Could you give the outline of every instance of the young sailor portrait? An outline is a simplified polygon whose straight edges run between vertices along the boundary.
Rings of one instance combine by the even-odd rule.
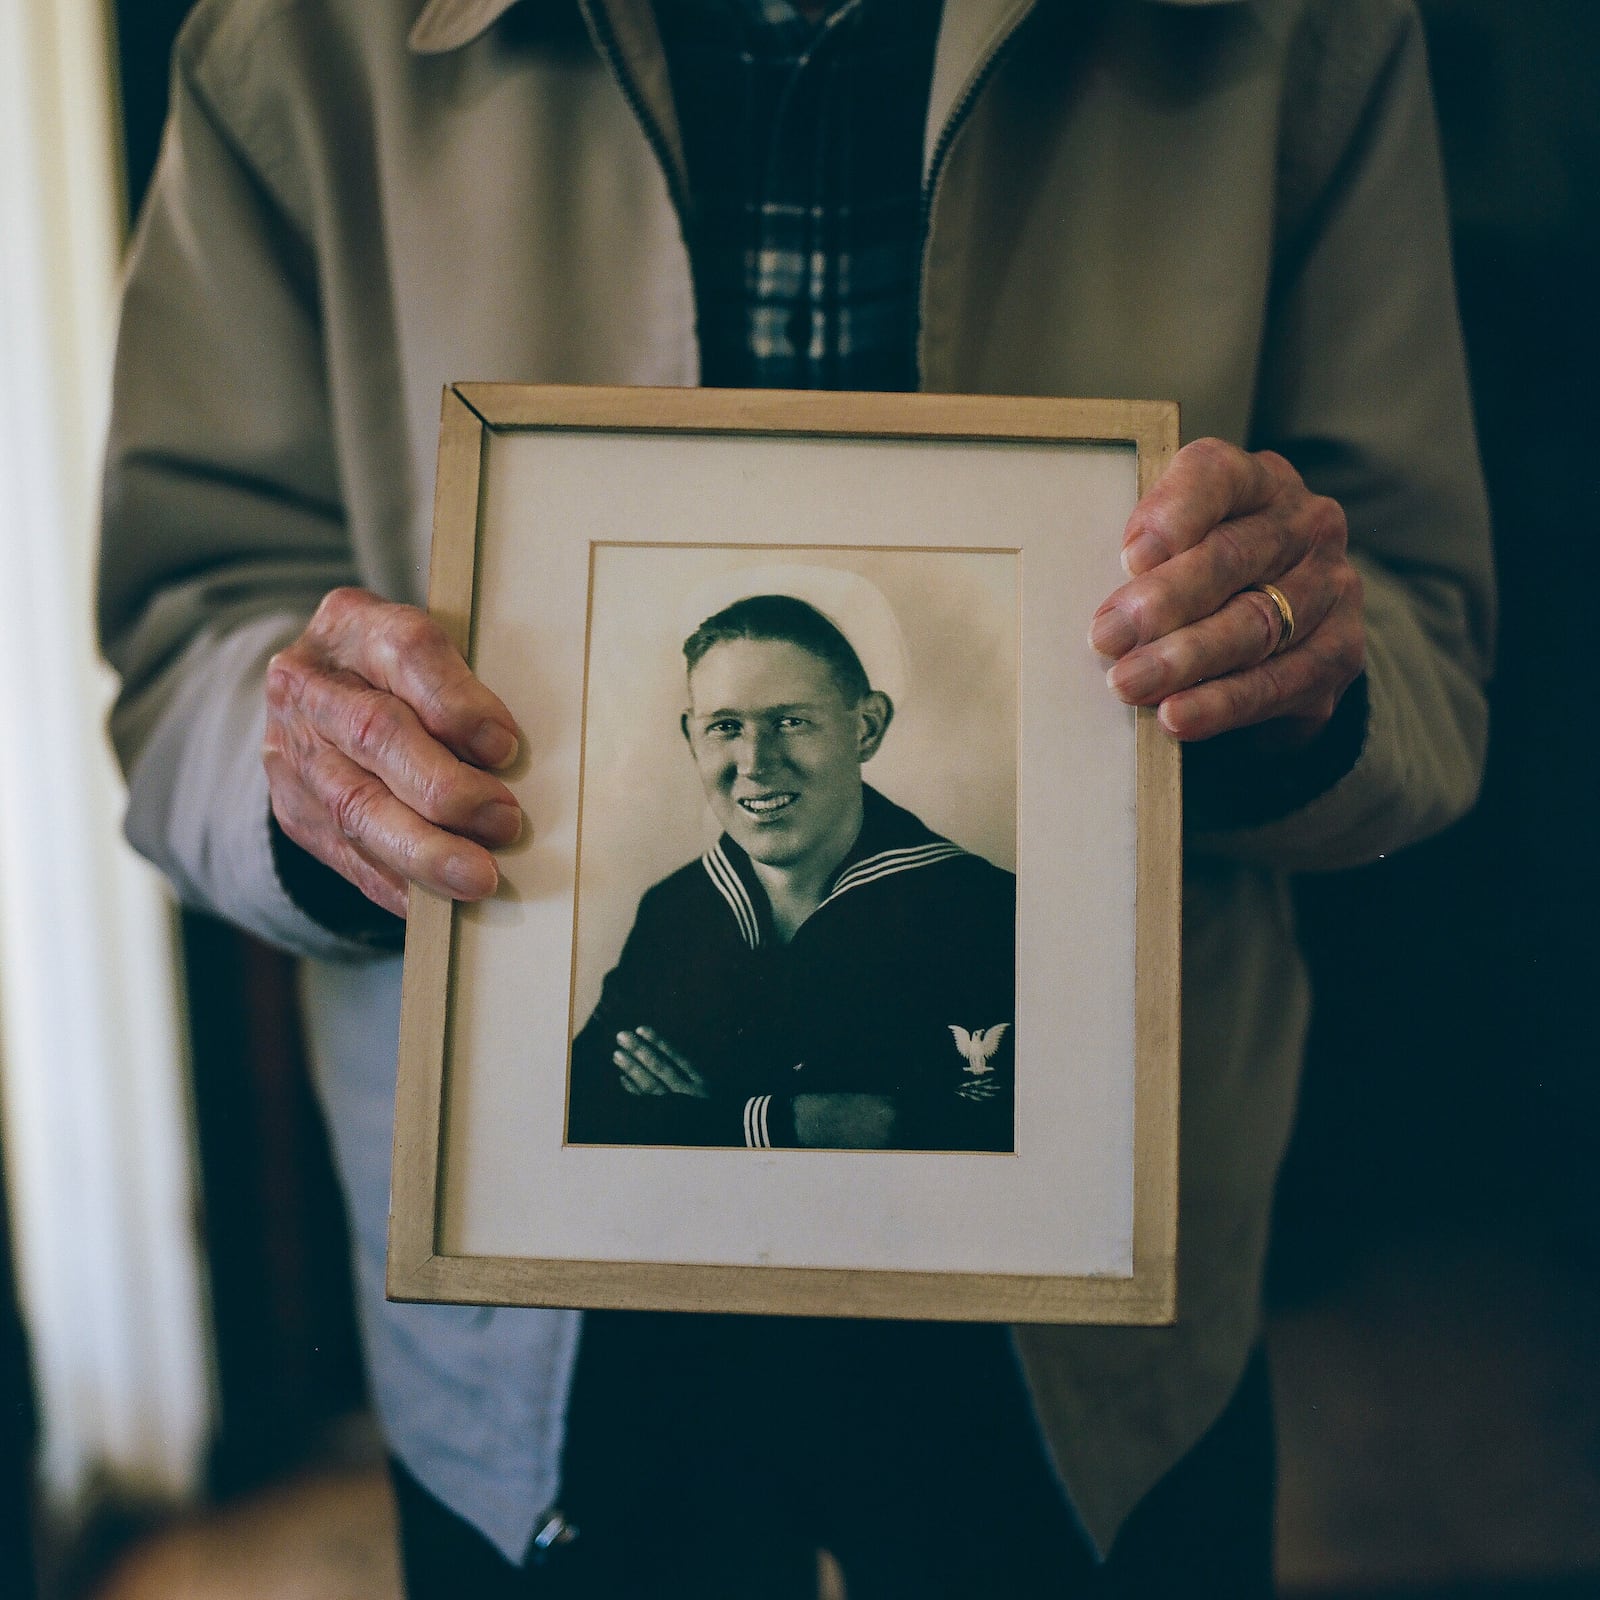
[[[645,892],[623,949],[571,1051],[568,1143],[1001,1151],[1014,1149],[1015,876],[931,829],[864,781],[863,769],[892,734],[905,657],[895,616],[878,588],[854,573],[795,565],[725,573],[710,609],[682,644],[689,703],[681,718],[682,737],[721,835],[704,853]]]

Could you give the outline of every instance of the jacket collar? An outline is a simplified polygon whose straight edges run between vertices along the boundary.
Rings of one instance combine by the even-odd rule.
[[[427,0],[409,36],[410,46],[415,53],[430,55],[447,53],[467,45],[487,31],[517,0]],[[1151,3],[1185,6],[1236,4],[1241,0],[1151,0]],[[947,17],[967,8],[950,3],[946,6]]]
[[[427,55],[447,53],[466,45],[486,32],[517,0],[428,0],[411,31],[408,42],[414,52]]]

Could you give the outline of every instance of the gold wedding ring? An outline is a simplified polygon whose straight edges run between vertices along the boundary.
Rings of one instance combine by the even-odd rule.
[[[1293,610],[1286,596],[1275,584],[1261,583],[1252,586],[1253,590],[1266,596],[1277,610],[1280,620],[1280,632],[1271,654],[1277,654],[1288,648],[1295,634],[1295,620]]]

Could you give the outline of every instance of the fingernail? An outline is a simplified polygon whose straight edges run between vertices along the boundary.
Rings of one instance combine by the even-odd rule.
[[[483,804],[473,816],[471,830],[474,835],[499,845],[511,844],[521,832],[522,814],[518,806],[502,801],[494,801]]]
[[[451,890],[465,898],[480,898],[493,893],[498,881],[498,876],[491,864],[486,871],[481,859],[454,853],[446,860],[443,871],[445,881]]]
[[[508,765],[515,757],[519,748],[517,738],[500,723],[486,720],[480,726],[470,742],[469,749],[475,762],[486,767],[496,768]]]
[[[1137,631],[1131,619],[1118,607],[1113,606],[1101,612],[1094,618],[1089,635],[1090,646],[1098,653],[1105,656],[1121,656],[1137,642]]]
[[[1138,576],[1158,565],[1167,558],[1166,546],[1149,531],[1142,531],[1123,547],[1121,558],[1122,568],[1131,576]]]
[[[1107,684],[1118,697],[1129,703],[1137,702],[1145,699],[1155,692],[1162,674],[1161,664],[1145,656],[1135,656],[1118,662],[1106,674]]]

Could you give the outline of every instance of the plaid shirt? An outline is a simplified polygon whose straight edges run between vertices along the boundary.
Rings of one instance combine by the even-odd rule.
[[[917,284],[922,240],[922,147],[939,0],[843,0],[820,23],[809,23],[787,0],[656,0],[685,150],[691,191],[690,246],[695,274],[702,381],[711,386],[908,390],[916,387]]]

